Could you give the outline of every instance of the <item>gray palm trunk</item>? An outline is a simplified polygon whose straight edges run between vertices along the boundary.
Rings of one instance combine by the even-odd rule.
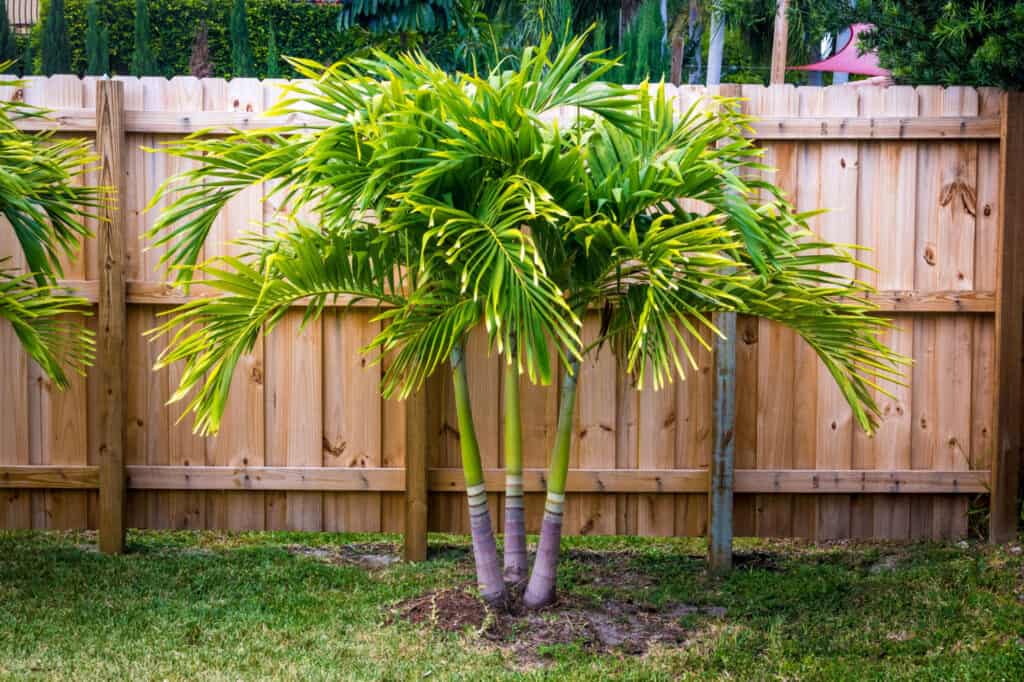
[[[579,363],[574,360],[563,377],[556,440],[552,455],[548,480],[547,496],[537,552],[529,582],[523,598],[526,607],[532,609],[543,607],[554,602],[563,520],[563,513],[578,376]]]
[[[505,387],[505,455],[506,477],[505,500],[504,545],[504,578],[507,583],[518,584],[527,577],[528,565],[523,497],[522,458],[522,434],[518,372],[516,364],[512,361],[506,364],[504,381]],[[509,357],[515,357],[515,350],[513,346]]]
[[[505,588],[489,511],[478,440],[475,431],[470,402],[464,350],[464,346],[460,343],[453,348],[450,359],[459,429],[459,439],[469,507],[472,541],[478,584],[482,596],[489,604],[496,605],[503,603],[505,598]]]

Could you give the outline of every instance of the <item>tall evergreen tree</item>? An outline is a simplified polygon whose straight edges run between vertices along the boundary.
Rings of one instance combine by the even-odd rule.
[[[248,33],[246,4],[245,0],[234,0],[229,19],[229,26],[231,42],[232,72],[232,77],[255,77],[254,59]]]
[[[13,62],[18,57],[14,34],[12,29],[7,11],[6,2],[0,2],[0,65],[9,62]],[[8,71],[13,70],[14,66],[13,64],[5,70]],[[0,73],[6,72],[4,69],[0,69]]]
[[[205,78],[213,76],[214,72],[214,66],[210,54],[207,23],[204,20],[199,27],[193,45],[189,63],[190,74],[197,78]]]
[[[68,40],[63,0],[50,0],[47,13],[43,21],[42,29],[41,54],[41,63],[42,73],[48,76],[59,73],[70,73],[70,50]]]
[[[31,35],[24,42],[24,47],[20,63],[21,73],[26,76],[36,73],[35,55],[36,56],[35,44]]]
[[[268,26],[268,47],[266,67],[266,78],[277,78],[281,76],[279,52],[277,44],[275,28],[272,19]]]
[[[131,74],[136,76],[159,75],[159,67],[153,54],[150,44],[151,39],[149,13],[147,0],[136,0],[134,35],[135,44],[130,67]]]
[[[87,6],[86,53],[87,63],[86,74],[91,75],[103,75],[110,73],[109,60],[109,29],[100,25],[99,9],[98,0],[91,0]]]

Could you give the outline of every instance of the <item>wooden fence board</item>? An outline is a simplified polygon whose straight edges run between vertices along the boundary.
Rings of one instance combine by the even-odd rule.
[[[795,449],[794,427],[795,423],[798,338],[794,332],[775,323],[761,320],[759,334],[757,430],[757,467],[775,469],[794,466]],[[757,502],[757,534],[763,536],[790,536],[793,532],[793,498],[787,495],[760,496]],[[789,142],[778,142],[766,146],[765,159],[767,165],[777,169],[771,180],[794,201],[797,195],[798,175],[797,156],[799,145]],[[778,86],[773,88],[762,88],[754,114],[795,115],[799,113],[799,99],[793,86]]]
[[[901,87],[865,89],[742,86],[746,110],[763,118],[753,126],[775,180],[801,208],[832,208],[811,225],[829,239],[866,244],[863,259],[879,268],[856,273],[881,289],[872,299],[894,323],[885,340],[917,361],[893,399],[879,395],[884,417],[877,436],[861,435],[815,356],[791,331],[743,317],[738,319],[735,534],[952,538],[966,531],[966,496],[980,493],[994,454],[998,234],[1002,219],[999,189],[1001,92],[981,90]],[[132,525],[172,527],[400,530],[404,516],[405,404],[379,398],[380,366],[366,367],[359,350],[375,334],[374,309],[341,301],[297,338],[301,309],[288,312],[276,333],[239,367],[222,434],[209,440],[191,434],[191,415],[177,424],[181,406],[164,406],[181,368],[155,373],[150,369],[164,342],[140,338],[167,308],[203,294],[201,285],[185,295],[154,269],[161,250],[143,251],[139,236],[158,215],[142,211],[160,181],[190,163],[140,150],[211,124],[222,134],[232,125],[253,129],[283,122],[258,117],[279,92],[280,81],[125,78],[129,154],[126,161],[128,345],[127,450]],[[698,351],[698,372],[659,392],[638,392],[606,347],[582,366],[565,527],[568,533],[704,534],[706,527],[706,471],[710,441],[710,356]],[[67,527],[95,525],[95,494],[81,481],[66,489],[61,469],[88,478],[97,428],[95,377],[57,396],[4,329],[0,329],[0,397],[14,408],[0,416],[0,470],[35,488],[0,487],[0,525]],[[468,531],[448,370],[427,381],[424,448],[430,463],[430,529]],[[501,368],[481,333],[472,335],[469,352],[471,390],[496,527],[501,532]],[[558,386],[535,387],[522,378],[528,524],[535,530],[557,414]],[[62,134],[94,132],[95,79],[31,79],[25,99],[57,107]],[[229,241],[281,208],[263,200],[269,188],[255,187],[236,199],[214,227],[206,254],[232,253]],[[68,264],[65,281],[93,302],[98,298],[95,244],[88,242],[83,260]],[[695,101],[706,107],[702,87],[667,88],[683,110]],[[0,256],[18,252],[0,225]],[[583,334],[596,334],[597,312],[588,315]],[[36,477],[10,467],[44,467]]]
[[[570,466],[574,468],[592,467],[614,469],[616,464],[616,360],[610,348],[604,347],[590,352],[581,365],[578,392]],[[566,533],[613,535],[616,531],[616,500],[606,495],[579,494],[566,499]],[[581,337],[585,347],[597,340],[600,330],[600,319],[596,313],[585,316]]]
[[[0,412],[0,465],[30,465],[29,402],[29,373],[30,359],[22,348],[12,327],[3,323],[0,327],[0,404],[3,408]],[[0,490],[0,527],[15,529],[32,528],[32,495],[26,491],[14,489]],[[25,263],[12,228],[5,218],[0,215],[0,258],[10,258],[2,265],[6,269],[24,271]],[[0,85],[0,98],[9,99],[14,96],[15,87]]]
[[[828,182],[819,182],[817,206],[827,206],[831,210],[818,218],[820,234],[827,240],[840,244],[857,244],[859,179],[861,167],[857,142],[821,145],[821,161],[818,178],[806,178],[807,185],[828,177]],[[815,467],[821,469],[845,469],[853,467],[853,448],[854,426],[852,412],[825,366],[815,356],[814,361],[817,387],[816,452]],[[822,539],[848,537],[851,533],[851,505],[856,502],[842,496],[819,498],[816,537]],[[844,115],[856,117],[859,111],[859,88],[832,87],[823,90],[822,112],[827,115]],[[853,278],[856,274],[852,266],[831,269],[845,277]],[[859,517],[870,518],[873,514],[872,509],[857,509]]]
[[[328,313],[324,319],[323,364],[325,378],[323,392],[323,464],[327,467],[346,467],[369,469],[381,466],[381,428],[382,400],[379,393],[380,368],[359,352],[379,333],[379,323],[372,321],[373,314],[363,311],[346,313]],[[351,493],[332,493],[324,496],[324,530],[335,531],[375,532],[381,530],[381,497],[379,492],[355,492]]]

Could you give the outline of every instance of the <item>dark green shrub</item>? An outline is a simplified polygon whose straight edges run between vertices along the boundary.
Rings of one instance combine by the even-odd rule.
[[[896,81],[915,84],[994,86],[1010,89],[1024,88],[1024,0],[950,0],[945,2],[876,0],[872,2],[860,2],[851,13],[856,19],[875,24],[877,29],[861,36],[865,49],[878,49],[880,65],[891,70]]]
[[[237,75],[245,77],[251,77],[256,75],[252,47],[250,42],[246,6],[246,0],[234,0],[232,6],[229,19],[229,23],[231,46],[231,59],[233,72]]]
[[[160,75],[160,68],[151,48],[152,38],[150,27],[148,0],[136,0],[134,14],[133,49],[130,67],[130,73],[137,76]]]
[[[0,2],[0,64],[15,60],[20,56],[14,33],[10,23],[5,2]],[[0,68],[0,72],[5,71]]]
[[[87,59],[86,73],[90,75],[101,75],[109,73],[109,31],[100,23],[98,0],[91,0],[87,7],[86,55]]]
[[[270,78],[276,78],[280,77],[281,73],[280,57],[276,40],[276,32],[272,22],[268,28],[268,49],[265,73],[265,77]]]
[[[247,0],[249,37],[258,76],[265,76],[261,68],[266,64],[269,44],[268,29],[273,24],[279,55],[309,58],[326,64],[367,49],[372,45],[392,50],[398,47],[398,37],[372,36],[361,27],[339,32],[337,28],[338,6],[333,4],[318,4],[285,0]],[[167,76],[188,74],[190,57],[197,30],[202,21],[207,21],[210,57],[215,67],[214,76],[231,77],[238,75],[232,67],[229,31],[229,15],[233,0],[148,0],[149,22],[160,30],[151,32],[150,49],[159,67],[160,74]],[[129,74],[134,46],[135,0],[105,0],[99,4],[101,23],[109,29],[109,56],[111,73]],[[86,6],[90,0],[65,0],[68,35],[84,37],[86,30]],[[78,38],[71,43],[71,72],[85,74],[87,63],[84,39]],[[295,73],[288,64],[282,64],[281,77],[294,77]]]
[[[50,75],[70,72],[71,66],[68,39],[69,34],[67,28],[64,9],[64,0],[51,0],[42,22],[41,53],[41,68],[43,74]]]

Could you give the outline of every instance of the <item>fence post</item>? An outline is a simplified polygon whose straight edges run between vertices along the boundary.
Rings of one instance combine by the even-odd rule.
[[[425,387],[406,399],[406,458],[405,495],[405,538],[403,556],[406,561],[424,561],[427,557],[428,505],[428,475],[426,418],[427,406],[427,388]]]
[[[1002,95],[999,181],[998,286],[996,294],[996,341],[994,442],[996,446],[991,468],[991,484],[989,538],[994,544],[1016,539],[1020,510],[1018,496],[1020,485],[1022,446],[1021,400],[1024,395],[1021,384],[1024,379],[1024,92],[1009,92]]]
[[[126,306],[124,269],[125,261],[125,216],[118,203],[124,196],[124,162],[125,140],[124,115],[124,83],[105,79],[97,82],[96,105],[96,147],[101,163],[99,185],[110,188],[111,195],[102,202],[98,229],[99,281],[96,367],[100,384],[99,403],[96,407],[100,410],[99,469],[99,549],[105,553],[120,553],[124,551],[125,528],[124,410],[125,396],[125,350]]]
[[[712,456],[710,477],[709,524],[709,570],[716,574],[728,573],[732,567],[734,463],[735,441],[736,341],[736,313],[722,313],[715,316],[715,324],[725,337],[715,339],[714,365]]]
[[[737,318],[735,313],[719,313],[714,316],[715,325],[725,337],[715,338],[713,372],[712,452],[709,496],[708,552],[709,571],[715,574],[724,574],[732,569],[735,431],[736,377],[736,340]],[[709,89],[709,95],[715,94],[725,97],[738,97],[741,93],[740,86],[728,84]]]

